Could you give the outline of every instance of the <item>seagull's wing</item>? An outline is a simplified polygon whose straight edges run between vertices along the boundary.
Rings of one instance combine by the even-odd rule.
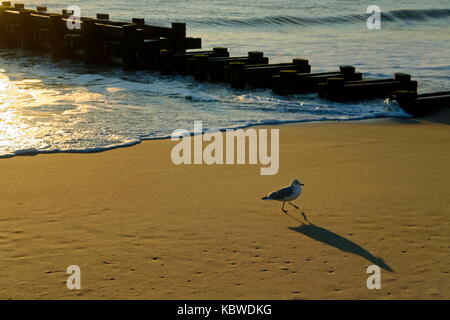
[[[269,198],[273,200],[282,200],[292,196],[293,192],[292,188],[289,186],[288,186],[273,192],[268,195]]]

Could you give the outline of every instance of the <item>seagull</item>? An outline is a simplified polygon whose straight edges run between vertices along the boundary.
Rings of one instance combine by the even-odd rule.
[[[289,186],[287,186],[276,191],[271,192],[267,196],[262,198],[261,200],[275,200],[283,202],[282,210],[286,215],[288,211],[283,208],[286,202],[291,205],[298,210],[298,207],[290,202],[296,199],[301,195],[303,183],[296,179],[294,179]]]

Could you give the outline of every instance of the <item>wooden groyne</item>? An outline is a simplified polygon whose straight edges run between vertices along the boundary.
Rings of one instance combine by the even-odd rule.
[[[49,51],[53,59],[66,58],[75,58],[80,59],[90,64],[103,63],[120,66],[125,70],[153,69],[156,64],[161,50],[172,50],[176,52],[186,52],[186,50],[201,48],[201,38],[186,37],[186,25],[182,23],[172,23],[171,27],[148,26],[142,18],[133,18],[131,22],[111,21],[108,14],[97,14],[97,18],[77,17],[72,17],[73,12],[64,10],[60,13],[49,13],[45,7],[38,7],[34,10],[26,9],[22,3],[13,5],[9,2],[2,2],[0,9],[0,48],[21,48],[27,50],[34,50]],[[76,22],[80,27],[71,29],[67,26]]]
[[[341,78],[344,82],[349,81],[357,81],[362,80],[362,73],[357,73],[354,66],[340,66],[339,71],[318,73],[295,73],[290,71],[290,70],[282,72],[278,75],[272,77],[272,87],[275,92],[282,95],[306,93],[315,93],[319,92],[319,85],[326,82],[331,78]]]
[[[421,116],[429,114],[439,109],[446,108],[450,107],[450,91],[443,92],[439,92],[423,94],[418,95],[416,91],[412,91],[402,90],[403,91],[398,91],[389,99],[395,101],[407,112],[412,115],[417,116]]]
[[[357,100],[376,98],[384,98],[397,91],[404,90],[417,92],[418,81],[412,81],[410,75],[402,73],[396,73],[392,79],[363,80],[355,81],[348,81],[342,77],[338,77],[328,78],[326,82],[319,84],[319,96],[325,97],[330,100],[339,102]]]
[[[114,66],[120,66],[125,70],[149,70],[158,71],[163,75],[177,74],[193,76],[195,80],[228,83],[231,87],[239,89],[250,88],[271,88],[276,94],[285,95],[308,93],[318,93],[320,97],[341,102],[375,98],[386,98],[400,91],[409,93],[399,97],[400,105],[404,107],[407,95],[408,105],[415,106],[407,109],[416,114],[425,104],[432,103],[448,104],[448,93],[428,96],[417,96],[417,81],[412,81],[410,75],[398,73],[391,79],[363,79],[363,75],[355,70],[354,66],[340,66],[338,70],[330,72],[312,73],[309,60],[297,58],[285,63],[271,64],[263,52],[250,51],[247,56],[231,56],[227,48],[217,47],[210,50],[203,50],[201,38],[187,37],[186,23],[174,23],[169,27],[148,25],[143,18],[132,18],[130,22],[110,20],[109,14],[99,12],[95,18],[83,17],[75,17],[70,10],[63,10],[59,13],[48,12],[46,7],[40,5],[34,9],[28,9],[22,4],[3,1],[0,7],[0,48],[20,48],[26,50],[49,52],[52,59],[77,59],[89,64],[106,64]]]

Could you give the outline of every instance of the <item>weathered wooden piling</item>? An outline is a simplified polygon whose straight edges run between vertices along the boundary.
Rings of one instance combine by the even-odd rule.
[[[0,48],[6,48],[7,46],[7,40],[6,23],[5,10],[9,9],[11,5],[12,4],[8,1],[4,1],[1,3],[0,10]]]
[[[66,17],[68,17],[74,14],[74,11],[73,10],[63,9],[62,11],[62,15]]]
[[[30,50],[33,49],[33,21],[31,17],[31,13],[27,11],[21,11],[20,14],[20,31],[19,36],[18,34],[21,44],[21,48],[26,50]]]
[[[411,81],[411,76],[408,74],[396,73],[392,79],[384,79],[352,81],[346,82],[344,78],[329,78],[326,83],[319,84],[319,96],[324,97],[330,100],[343,102],[345,101],[371,99],[372,98],[386,98],[393,94],[396,91],[406,90],[409,91],[417,91],[417,81]]]
[[[9,7],[2,7],[1,15],[2,23],[0,34],[1,41],[2,43],[2,47],[7,48],[20,48],[21,46],[20,36],[21,30],[21,24],[20,11],[16,9]]]
[[[96,16],[97,19],[100,20],[108,21],[109,19],[109,14],[99,13],[97,13]]]
[[[47,7],[45,6],[37,6],[36,11],[41,12],[47,12]]]
[[[65,44],[67,55],[70,58],[79,58],[84,59],[84,46],[85,36],[81,33],[69,33],[65,34]]]
[[[214,47],[212,51],[196,51],[192,52],[180,53],[176,54],[176,57],[180,59],[177,63],[180,64],[179,68],[182,69],[181,74],[185,74],[196,75],[198,66],[197,65],[197,60],[193,57],[196,55],[206,55],[210,58],[229,58],[229,53],[227,48],[223,47]]]
[[[186,42],[185,44],[186,36],[186,24],[184,23],[172,23],[173,35],[172,40],[171,38],[173,49],[176,52],[185,52],[186,50]]]
[[[215,57],[229,57],[229,53],[228,48],[224,47],[214,47],[212,56]]]
[[[326,97],[330,99],[331,100],[339,100],[337,99],[333,99],[333,97],[338,96],[343,93],[339,92],[342,91],[345,84],[345,79],[343,78],[338,77],[334,78],[328,78],[326,84],[322,84],[327,86],[327,93]]]
[[[98,61],[96,53],[96,49],[95,28],[95,19],[86,19],[82,21],[83,41],[83,59],[86,64],[92,64]]]
[[[248,59],[252,61],[262,61],[264,58],[264,53],[259,51],[252,51],[248,52]]]
[[[172,28],[144,25],[144,19],[134,18],[134,22],[138,25],[138,38],[143,39],[138,46],[138,64],[142,69],[159,70],[160,68],[160,50],[165,49],[173,50],[175,54],[179,52],[184,52],[188,49],[194,49],[201,48],[201,39],[186,37],[186,28],[185,24],[177,23],[173,23]]]
[[[51,32],[50,15],[42,15],[42,11],[40,11],[36,13],[31,13],[30,17],[32,21],[32,34],[33,38],[32,49],[37,50],[51,51]]]
[[[414,116],[423,116],[433,112],[440,109],[446,108],[450,108],[450,91],[429,93],[419,95],[416,91],[398,91],[389,99],[396,101],[401,108],[406,112]]]
[[[160,70],[160,66],[159,61],[160,50],[165,49],[170,49],[170,47],[167,43],[167,39],[152,39],[144,38],[142,45],[138,53],[138,59],[142,69],[149,70]]]
[[[194,58],[195,55],[206,55],[209,57],[229,57],[228,48],[222,47],[216,47],[212,49],[214,50],[205,51],[175,52],[172,58],[173,68],[177,73],[185,75],[189,73],[189,68],[193,68],[195,63]],[[191,61],[187,60],[191,59]]]
[[[95,60],[99,63],[105,63],[111,65],[123,67],[125,50],[124,43],[126,42],[123,30],[123,25],[111,25],[105,21],[94,19],[94,31],[93,36],[95,39]],[[133,34],[134,30],[132,30]]]
[[[174,51],[170,49],[161,49],[160,52],[160,72],[163,76],[164,75],[172,74],[174,70],[172,61],[174,53]]]
[[[82,36],[75,35],[69,35],[66,39],[66,43],[79,43],[81,39],[84,44],[83,49],[83,55],[85,63],[89,64],[94,63],[107,63],[113,65],[121,66],[125,70],[133,70],[138,68],[138,53],[139,43],[144,41],[141,29],[139,33],[136,24],[109,24],[109,21],[103,21],[96,19],[88,19],[84,18],[82,25]]]
[[[16,3],[15,5],[14,3],[14,8],[17,9],[22,10],[20,9],[25,9],[25,5],[21,3]]]
[[[66,26],[60,15],[50,15],[50,27],[51,49],[51,55],[52,59],[57,59],[65,57],[68,54],[66,54],[64,38]]]
[[[230,83],[233,88],[243,88],[247,84],[252,87],[263,88],[270,88],[273,76],[278,74],[284,70],[294,70],[298,73],[307,73],[311,71],[311,67],[308,60],[299,58],[292,59],[292,63],[268,64],[251,64],[247,65],[242,69],[229,69],[229,73],[236,73],[229,76]]]
[[[133,23],[139,26],[145,25],[145,19],[143,18],[132,18],[132,23]]]
[[[97,58],[100,62],[104,62],[111,65],[122,66],[122,57],[123,47],[121,41],[113,40],[108,40],[103,42],[103,46],[97,46]]]
[[[194,74],[194,79],[198,81],[203,81],[207,80],[208,74],[208,70],[207,65],[209,58],[209,56],[204,54],[200,54],[198,55],[194,55],[194,59],[196,67],[196,70]]]
[[[230,62],[227,69],[228,73],[229,73],[228,78],[233,88],[238,88],[240,89],[245,87],[245,83],[242,78],[241,75],[245,69],[245,62],[233,61],[235,62]]]
[[[123,58],[122,66],[124,70],[133,70],[137,69],[137,43],[138,39],[137,34],[137,26],[134,24],[131,24],[122,26],[122,41],[123,55],[122,60]]]
[[[297,83],[297,74],[298,74],[297,70],[281,70],[278,76],[279,77],[279,83],[278,88],[283,90],[283,93],[287,94],[291,94],[296,91]],[[276,90],[277,86],[274,86],[273,82],[276,78],[277,76],[273,76],[272,81],[272,89],[274,92],[279,94],[279,91]]]
[[[144,52],[145,32],[140,28],[139,24],[133,23],[137,26],[136,35],[136,61],[137,65],[136,68],[140,70],[144,69],[146,57],[145,58]]]
[[[224,80],[225,76],[225,70],[228,65],[232,62],[243,62],[246,64],[268,64],[268,58],[263,56],[265,55],[261,52],[250,51],[247,56],[235,57],[213,57],[209,58],[201,63],[195,63],[189,68],[190,73],[196,76],[198,73],[203,78],[205,73],[208,79],[215,82],[219,82]]]
[[[318,92],[320,83],[326,83],[329,78],[344,78],[345,81],[353,81],[362,80],[362,74],[355,72],[355,66],[340,66],[340,70],[334,72],[312,73],[297,73],[296,76],[291,79],[281,78],[281,73],[272,77],[272,90],[277,94],[284,95],[306,93],[314,93]]]

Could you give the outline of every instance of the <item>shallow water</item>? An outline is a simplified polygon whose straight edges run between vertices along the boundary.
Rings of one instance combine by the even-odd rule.
[[[361,103],[339,104],[319,99],[314,95],[302,95],[287,97],[276,96],[269,90],[234,90],[222,85],[195,82],[189,77],[162,77],[155,73],[144,72],[126,73],[118,69],[84,67],[82,63],[70,61],[51,62],[46,54],[41,56],[16,50],[0,50],[0,156],[11,156],[19,153],[68,151],[73,152],[89,152],[137,143],[142,140],[168,136],[177,128],[192,129],[194,120],[202,120],[204,128],[242,127],[259,124],[310,121],[363,119],[381,117],[404,117],[408,115],[394,106],[388,106],[378,99]],[[297,57],[309,58],[313,72],[336,70],[339,64],[351,64],[368,77],[389,77],[395,72],[408,72],[418,81],[420,92],[446,90],[450,89],[450,3],[446,1],[376,1],[383,11],[382,30],[369,31],[366,26],[366,5],[355,1],[330,1],[259,0],[251,3],[244,1],[115,1],[96,1],[78,0],[83,15],[92,16],[99,12],[109,12],[111,19],[128,20],[132,17],[144,17],[148,22],[159,25],[169,25],[173,21],[187,22],[188,35],[202,37],[203,47],[224,46],[229,48],[233,56],[244,55],[249,51],[260,50],[274,62],[285,62]],[[52,12],[67,7],[73,3],[62,1],[34,1],[25,1],[27,6],[47,5]]]

